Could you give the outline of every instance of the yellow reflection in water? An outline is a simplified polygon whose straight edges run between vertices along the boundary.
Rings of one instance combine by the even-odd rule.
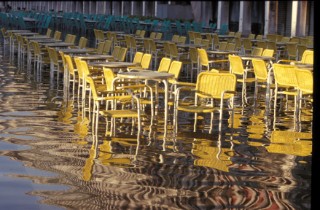
[[[312,141],[310,140],[301,140],[304,139],[312,139],[312,134],[310,133],[306,133],[290,131],[273,131],[271,135],[271,139],[270,140],[271,144],[269,146],[265,146],[269,153],[278,153],[291,155],[302,156],[310,156],[312,152]]]
[[[218,147],[216,147],[212,145],[209,145],[213,143],[209,141],[200,140],[202,141],[197,141],[194,143],[191,152],[196,156],[200,158],[194,160],[194,165],[209,167],[217,169],[222,171],[229,172],[228,164],[229,165],[233,164],[231,163],[233,162],[229,159],[233,156],[233,153],[231,149],[227,148],[221,148],[221,147],[218,142]]]

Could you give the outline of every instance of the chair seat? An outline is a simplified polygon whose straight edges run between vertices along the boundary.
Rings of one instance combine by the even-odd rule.
[[[246,78],[245,80],[241,79],[237,79],[238,82],[243,82],[243,81],[247,83],[251,82],[255,82],[255,78]]]

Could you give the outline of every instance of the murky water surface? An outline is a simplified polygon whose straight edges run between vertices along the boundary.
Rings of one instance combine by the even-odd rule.
[[[90,128],[78,118],[77,104],[69,106],[61,100],[62,93],[50,88],[45,74],[42,83],[35,82],[32,71],[28,72],[25,67],[18,70],[16,61],[10,64],[8,56],[1,49],[0,60],[0,184],[0,209],[263,209],[310,209],[311,190],[312,120],[312,108],[308,104],[302,111],[300,119],[295,119],[290,102],[288,112],[283,108],[274,120],[273,109],[266,108],[263,94],[256,106],[236,107],[234,129],[228,128],[227,112],[224,117],[222,133],[218,133],[218,114],[215,118],[213,134],[208,133],[208,116],[199,121],[197,132],[193,132],[193,115],[180,113],[179,118],[179,133],[175,137],[170,129],[164,138],[161,110],[152,127],[147,119],[143,121],[144,127],[138,140],[135,131],[132,136],[127,124],[118,124],[117,129],[121,132],[114,138],[101,137],[105,129],[102,122],[99,128],[98,147],[93,143]],[[234,104],[240,103],[238,98]]]

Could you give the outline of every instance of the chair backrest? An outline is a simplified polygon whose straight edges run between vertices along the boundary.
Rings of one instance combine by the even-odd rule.
[[[260,48],[267,49],[267,42],[265,41],[261,41],[263,40],[259,41],[256,42],[258,48],[259,47]]]
[[[205,49],[198,48],[197,50],[199,58],[200,65],[202,66],[206,66],[208,71],[209,69],[209,64],[208,57],[207,53]]]
[[[143,37],[144,39],[146,31],[144,30],[142,30],[139,35],[142,39]]]
[[[70,74],[74,75],[74,71],[75,69],[73,64],[72,59],[70,55],[66,55],[65,53],[64,57],[66,62],[66,67],[67,65],[68,70],[70,73]]]
[[[262,56],[266,56],[273,57],[274,53],[274,50],[272,49],[264,49],[262,55]]]
[[[225,51],[227,47],[227,44],[229,43],[225,42],[219,42],[219,46],[218,49],[222,51]]]
[[[195,46],[196,45],[200,45],[202,40],[202,38],[195,38],[194,41]]]
[[[121,48],[120,46],[115,46],[112,52],[112,54],[113,58],[117,59]]]
[[[174,79],[177,80],[180,74],[182,66],[182,62],[178,61],[172,61],[169,68],[168,73],[174,74]],[[171,83],[172,83],[172,80],[169,79],[168,82]]]
[[[200,97],[209,98],[221,98],[221,93],[224,91],[235,91],[236,85],[236,77],[234,74],[230,73],[226,73],[206,72],[201,72],[198,76],[196,86],[196,95]]]
[[[187,43],[186,42],[187,37],[185,36],[179,36],[178,43],[183,44]]]
[[[88,40],[87,38],[83,37],[82,36],[79,40],[78,48],[79,47],[81,49],[86,48]]]
[[[288,57],[288,59],[292,59],[296,60],[297,56],[297,44],[295,43],[287,43],[286,45],[286,49]]]
[[[277,35],[275,34],[267,34],[266,37],[268,41],[276,42],[277,40]]]
[[[229,72],[239,75],[243,75],[244,73],[244,69],[242,60],[240,56],[234,55],[228,55],[228,57],[230,65],[230,69],[231,71]]]
[[[313,75],[311,71],[307,69],[296,68],[295,70],[298,83],[298,89],[299,89],[305,93],[312,94],[313,92]]]
[[[262,40],[263,39],[263,35],[259,34],[256,36],[257,41],[258,40]]]
[[[162,33],[160,32],[159,31],[156,35],[155,39],[156,39],[160,40],[162,37]]]
[[[244,38],[243,40],[242,38],[243,44],[243,46],[245,50],[251,50],[252,48],[252,43],[250,39],[246,38]]]
[[[59,61],[58,56],[58,54],[56,50],[53,48],[49,47],[47,48],[50,60],[50,62],[54,64],[54,65],[58,65],[58,59]]]
[[[189,41],[190,43],[194,43],[195,38],[194,31],[188,31]]]
[[[251,39],[255,39],[255,34],[249,34],[248,37],[248,39],[253,40]]]
[[[266,81],[268,76],[268,72],[265,61],[261,59],[252,59],[252,61],[255,77],[257,79],[264,80]]]
[[[149,69],[150,63],[151,63],[152,55],[147,53],[145,53],[142,58],[141,63],[141,67],[144,69]]]
[[[53,39],[54,38],[56,40],[60,40],[61,36],[61,32],[59,31],[55,31]]]
[[[175,35],[177,34],[173,35],[171,40],[172,42],[176,42],[177,43],[179,39],[179,35]]]
[[[251,55],[256,56],[261,56],[263,52],[263,48],[253,47],[251,53]]]
[[[47,37],[51,37],[52,31],[50,28],[48,28],[46,34]]]
[[[293,65],[281,64],[275,63],[274,65],[273,63],[273,68],[275,83],[277,85],[292,87],[297,87],[298,85],[298,83],[295,71],[295,66]]]
[[[170,53],[170,57],[174,59],[178,59],[179,55],[178,49],[176,43],[170,43],[169,45]]]
[[[312,50],[305,50],[302,56],[301,62],[304,63],[308,64],[312,64],[314,63],[313,59],[314,61],[314,51]]]
[[[103,71],[105,83],[107,87],[107,91],[113,91],[114,89],[113,85],[113,81],[115,77],[115,75],[113,71],[112,70],[112,69],[104,67],[103,66]]]
[[[135,35],[139,36],[141,32],[141,30],[136,30]]]
[[[117,59],[117,60],[122,62],[125,61],[127,52],[127,48],[123,47],[122,47],[119,52]]]
[[[159,65],[158,69],[156,70],[159,72],[168,72],[170,67],[171,61],[171,59],[166,57],[163,57],[160,62]]]
[[[59,51],[58,52],[62,60],[63,65],[63,69],[67,68],[68,72],[69,70],[69,68],[68,70],[67,65],[64,53],[65,52]],[[70,71],[70,74],[74,75],[74,72],[71,73]]]
[[[166,57],[170,57],[170,42],[165,42],[163,45],[164,49],[163,47],[164,53],[164,54]]]
[[[302,56],[305,50],[307,50],[307,47],[304,45],[297,45],[298,56],[297,60],[301,60],[302,58]]]
[[[229,51],[234,51],[236,46],[236,44],[234,43],[229,42],[226,47],[226,50]]]
[[[111,50],[112,42],[112,40],[105,40],[104,45],[102,52],[104,54],[108,54],[109,55]]]
[[[155,39],[156,37],[156,32],[152,32],[151,31],[150,36],[151,39]]]
[[[69,43],[71,42],[72,38],[72,34],[66,34],[64,42]]]
[[[136,63],[141,64],[142,58],[144,53],[142,52],[136,52],[134,58],[133,59],[133,63]]]
[[[145,39],[143,40],[144,52],[146,53],[150,53],[150,48],[149,39]]]
[[[105,42],[100,42],[99,41],[98,46],[96,50],[97,55],[98,54],[102,54],[104,48]]]
[[[189,49],[189,55],[191,62],[195,64],[196,63],[198,63],[198,53],[197,48],[191,47]]]

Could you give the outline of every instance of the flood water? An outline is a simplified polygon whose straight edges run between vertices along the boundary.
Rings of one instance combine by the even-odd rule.
[[[277,117],[274,121],[273,110],[265,107],[265,98],[263,93],[256,104],[244,107],[239,106],[240,99],[235,100],[236,108],[234,128],[228,127],[228,113],[224,114],[222,133],[218,131],[218,115],[215,116],[213,134],[208,133],[208,117],[199,120],[197,132],[193,132],[193,115],[179,113],[179,133],[174,136],[171,128],[165,136],[163,129],[163,114],[161,110],[151,127],[149,121],[144,119],[142,132],[138,139],[135,131],[131,136],[131,131],[125,123],[118,125],[118,135],[112,138],[102,137],[105,128],[102,122],[99,128],[98,145],[94,145],[90,126],[79,122],[76,102],[73,107],[61,100],[62,92],[50,89],[49,83],[45,74],[42,83],[35,81],[33,72],[28,72],[25,67],[17,68],[16,60],[10,63],[7,51],[3,52],[3,44],[1,44],[0,59],[0,137],[0,209],[221,209],[310,209],[311,195],[312,120],[312,106],[308,103],[302,111],[300,119],[296,119],[291,102],[286,112],[285,106],[277,113]],[[170,114],[168,125],[172,123]]]

